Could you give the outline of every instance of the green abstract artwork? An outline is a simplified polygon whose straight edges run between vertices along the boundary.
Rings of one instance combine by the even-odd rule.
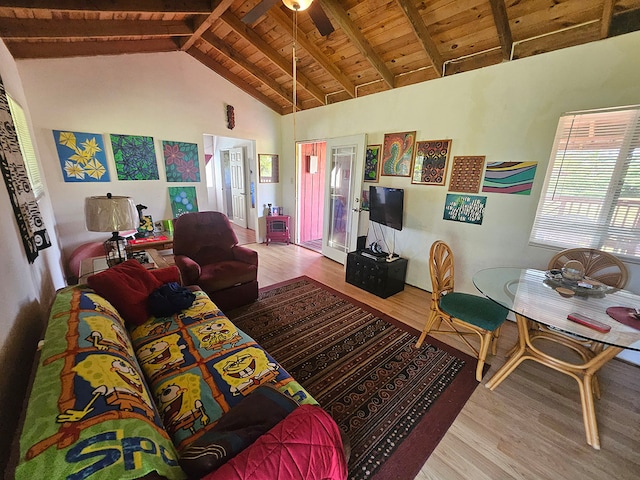
[[[110,135],[118,179],[121,180],[158,180],[159,176],[153,139],[152,137],[128,135],[120,135],[112,134]]]
[[[169,197],[173,215],[174,218],[186,213],[197,212],[198,210],[196,191],[195,187],[191,186],[184,187],[168,187],[169,193]]]

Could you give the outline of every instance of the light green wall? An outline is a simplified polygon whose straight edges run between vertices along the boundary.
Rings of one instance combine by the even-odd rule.
[[[487,197],[484,221],[480,226],[442,220],[447,187],[414,185],[405,177],[381,177],[380,185],[405,188],[405,228],[396,234],[396,252],[409,259],[407,282],[430,291],[427,262],[430,244],[437,239],[443,239],[452,246],[456,259],[456,283],[460,289],[475,293],[471,279],[474,272],[483,268],[500,265],[544,268],[554,252],[549,249],[529,247],[528,241],[559,117],[563,112],[621,105],[640,104],[640,31],[622,36],[507,63],[301,112],[296,115],[296,136],[298,141],[321,139],[361,133],[368,134],[368,144],[381,144],[385,133],[417,130],[417,140],[453,139],[451,157],[458,155],[486,155],[486,162],[507,161],[537,161],[538,165],[532,194],[528,196],[478,193]],[[292,114],[283,119],[283,155],[290,160],[283,162],[282,174],[283,198],[287,209],[293,212],[294,178],[292,155],[286,146],[292,144]],[[636,265],[631,265],[630,289],[640,293],[640,272]]]

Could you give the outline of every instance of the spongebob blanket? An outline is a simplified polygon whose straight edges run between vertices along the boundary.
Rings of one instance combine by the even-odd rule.
[[[265,351],[249,336],[235,326],[215,305],[203,291],[195,291],[196,298],[191,307],[172,317],[153,318],[131,331],[131,337],[141,366],[147,379],[166,429],[170,434],[177,449],[181,451],[215,425],[218,419],[259,386],[268,383],[272,384],[281,392],[292,397],[300,403],[315,404],[315,400]]]
[[[221,416],[259,385],[269,382],[301,403],[316,403],[255,341],[234,326],[201,291],[196,292],[196,300],[190,308],[172,317],[152,319],[128,333],[121,317],[111,304],[84,285],[62,288],[57,294],[52,308],[19,442],[19,458],[15,476],[19,479],[50,478],[75,480],[136,479],[153,472],[172,480],[187,478],[178,463],[179,452],[213,426]]]

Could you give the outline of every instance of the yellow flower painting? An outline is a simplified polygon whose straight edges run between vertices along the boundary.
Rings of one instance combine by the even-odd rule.
[[[106,163],[106,158],[102,136],[99,134],[53,130],[53,134],[55,141],[65,183],[66,182],[109,182],[110,178]]]

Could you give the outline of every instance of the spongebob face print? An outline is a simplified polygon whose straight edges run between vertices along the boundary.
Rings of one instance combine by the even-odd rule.
[[[104,351],[111,349],[127,352],[131,356],[135,355],[127,339],[127,335],[123,326],[112,319],[96,315],[86,315],[81,318],[89,328],[90,332],[86,339],[88,341],[99,350]]]
[[[279,365],[268,360],[264,351],[255,347],[248,347],[235,354],[230,356],[213,365],[215,369],[230,386],[230,392],[234,395],[241,395],[246,396],[258,386],[274,379],[278,374]]]
[[[219,317],[219,318],[193,328],[191,331],[196,336],[199,341],[199,348],[214,351],[232,347],[242,340],[235,325],[225,317]]]
[[[133,341],[143,339],[146,337],[151,337],[165,334],[169,331],[172,323],[171,321],[160,321],[156,320],[152,322],[146,322],[134,328],[130,334]]]
[[[177,376],[166,382],[160,384],[156,392],[157,403],[165,426],[172,436],[181,430],[187,430],[193,434],[197,429],[197,421],[199,420],[201,426],[206,426],[210,420],[201,401],[200,376],[190,373],[186,373]]]
[[[148,418],[154,419],[152,403],[145,388],[142,380],[134,367],[124,359],[106,354],[94,354],[88,356],[77,364],[73,369],[79,376],[90,384],[93,389],[91,400],[81,407],[83,409],[68,409],[57,417],[57,422],[72,422],[81,420],[90,414],[98,414],[103,412],[95,412],[95,404],[99,397],[103,397],[106,404],[124,411],[132,411],[136,408],[142,410]]]
[[[183,365],[185,361],[182,350],[186,349],[186,345],[179,345],[180,335],[176,334],[169,334],[155,341],[150,342],[143,347],[138,349],[138,359],[145,373],[149,378],[153,379],[159,374],[171,371]]]
[[[223,315],[220,311],[204,292],[200,291],[195,291],[196,298],[190,307],[178,314],[178,320],[184,324],[189,325],[215,319]]]

